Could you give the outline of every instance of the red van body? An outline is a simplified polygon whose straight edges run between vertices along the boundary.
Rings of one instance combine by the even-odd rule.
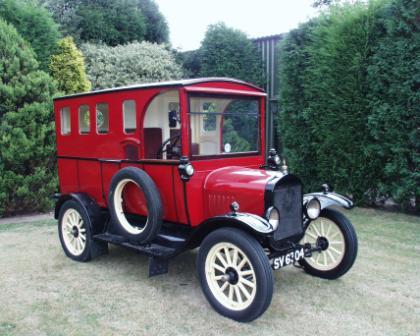
[[[250,321],[261,315],[269,306],[273,292],[274,280],[271,270],[298,263],[309,274],[330,279],[338,278],[350,269],[357,255],[357,238],[351,223],[340,213],[327,207],[334,205],[350,208],[354,205],[348,198],[330,191],[328,185],[323,185],[323,191],[303,195],[303,185],[298,177],[289,173],[287,165],[273,149],[266,151],[265,134],[265,105],[266,95],[262,89],[240,80],[225,78],[202,78],[169,82],[135,85],[56,98],[54,102],[57,144],[57,155],[60,190],[55,210],[60,241],[67,256],[76,261],[87,261],[108,251],[108,243],[120,245],[149,255],[149,276],[168,272],[168,259],[188,249],[200,247],[197,257],[197,269],[203,291],[211,305],[221,314],[238,321]]]

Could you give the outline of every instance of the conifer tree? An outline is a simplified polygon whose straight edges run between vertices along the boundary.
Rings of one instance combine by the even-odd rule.
[[[82,53],[76,46],[72,37],[65,37],[57,43],[57,53],[51,56],[49,68],[53,77],[58,83],[58,88],[67,94],[89,91],[91,88],[91,84],[87,78],[84,60]]]

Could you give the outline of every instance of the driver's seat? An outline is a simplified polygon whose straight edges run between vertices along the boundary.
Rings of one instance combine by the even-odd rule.
[[[144,158],[147,159],[156,159],[157,152],[158,152],[163,140],[162,137],[162,129],[160,128],[144,128]]]

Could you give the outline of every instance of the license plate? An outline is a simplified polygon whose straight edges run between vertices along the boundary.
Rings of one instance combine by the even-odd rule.
[[[276,270],[282,267],[292,264],[297,261],[304,258],[304,248],[302,247],[287,253],[283,255],[272,259],[272,267],[275,271]]]

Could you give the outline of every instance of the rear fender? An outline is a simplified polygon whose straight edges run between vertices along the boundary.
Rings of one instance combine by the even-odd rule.
[[[93,235],[101,233],[104,231],[106,220],[105,216],[96,202],[85,193],[70,193],[72,194],[61,195],[58,199],[55,206],[54,217],[56,219],[58,219],[61,207],[65,202],[69,200],[73,200],[79,203],[85,210],[88,215],[90,228]]]

